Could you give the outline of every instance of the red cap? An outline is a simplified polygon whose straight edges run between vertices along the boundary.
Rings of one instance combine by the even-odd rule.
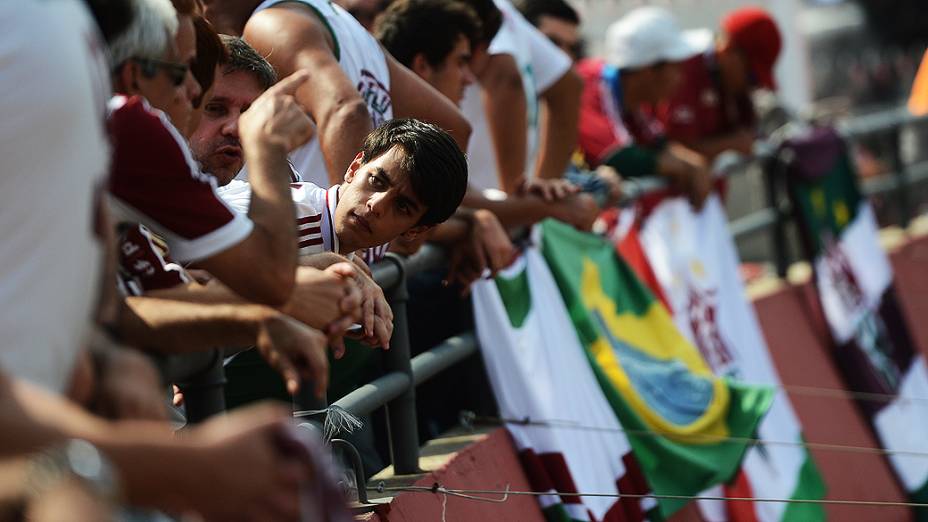
[[[731,12],[722,20],[722,28],[734,46],[744,53],[758,85],[772,90],[777,88],[773,77],[773,67],[781,49],[781,37],[778,27],[770,15],[765,10],[755,7],[746,7]]]

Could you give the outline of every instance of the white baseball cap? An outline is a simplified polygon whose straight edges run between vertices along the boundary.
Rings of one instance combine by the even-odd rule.
[[[646,6],[632,10],[608,27],[605,38],[605,58],[607,62],[621,69],[645,67],[660,62],[678,62],[690,57],[705,49],[705,36],[699,33],[681,31],[673,15],[666,9],[655,6]]]

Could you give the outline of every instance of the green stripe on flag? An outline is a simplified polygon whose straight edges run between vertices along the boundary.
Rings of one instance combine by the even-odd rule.
[[[927,482],[917,490],[910,493],[908,497],[910,502],[924,504],[928,504],[928,482]],[[916,522],[928,522],[928,508],[913,508],[913,512]]]
[[[805,461],[800,471],[799,481],[790,499],[817,500],[825,498],[827,491],[826,486],[811,455],[807,453]],[[786,521],[806,521],[827,520],[823,504],[790,503],[787,508],[781,520]]]
[[[571,518],[564,506],[564,504],[555,504],[543,509],[542,512],[546,522],[587,522],[584,520],[579,520]]]
[[[855,220],[862,196],[855,182],[854,171],[847,154],[842,154],[837,160],[831,173],[818,179],[797,181],[795,187],[800,213],[808,222],[809,230],[820,231],[809,238],[814,244],[812,255],[817,255],[823,249],[821,232],[827,231],[835,239]]]
[[[514,328],[520,328],[524,323],[531,309],[531,297],[532,297],[527,275],[527,270],[521,270],[513,277],[509,278],[499,275],[495,278],[496,285],[504,305],[511,324]]]

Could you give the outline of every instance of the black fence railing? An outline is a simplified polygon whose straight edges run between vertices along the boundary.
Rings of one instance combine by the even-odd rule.
[[[330,404],[311,395],[312,386],[304,385],[305,392],[294,399],[294,408],[300,412],[313,412],[303,421],[306,426],[323,429],[327,407],[335,406],[358,416],[365,416],[381,408],[386,409],[390,456],[396,475],[419,473],[419,445],[415,390],[420,385],[471,356],[478,348],[474,332],[468,332],[448,339],[423,353],[411,358],[406,305],[409,298],[406,285],[408,276],[442,266],[445,261],[444,253],[438,248],[427,246],[409,258],[388,254],[386,259],[372,268],[374,278],[383,289],[394,314],[394,330],[390,348],[383,356],[383,374]],[[759,162],[767,180],[767,206],[730,222],[730,230],[735,239],[767,231],[769,235],[778,275],[785,275],[789,259],[785,228],[790,219],[790,210],[776,181],[783,178],[774,169],[783,162],[773,161],[772,153],[764,153],[753,159],[753,163]],[[175,358],[162,364],[172,379],[186,382],[187,421],[194,421],[223,409],[221,358],[211,355],[189,358],[187,364]],[[893,194],[903,206],[903,225],[912,217],[906,192],[911,184],[928,180],[928,161],[908,166],[903,165],[897,151],[893,164],[895,172],[863,184],[866,195]],[[841,128],[846,138],[853,139],[860,135],[885,132],[898,135],[903,125],[927,120],[898,113]],[[659,180],[638,180],[625,185],[626,202],[664,187]],[[348,450],[348,464],[353,467],[358,481],[359,499],[364,502],[364,475],[354,447]],[[351,446],[347,441],[338,440],[340,446]]]

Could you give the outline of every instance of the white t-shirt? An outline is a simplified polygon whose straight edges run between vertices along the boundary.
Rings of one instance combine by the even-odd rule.
[[[335,185],[326,190],[310,182],[291,183],[291,193],[295,208],[298,233],[298,255],[303,256],[326,252],[339,253],[339,241],[334,229],[334,218],[339,199],[340,185]],[[231,183],[219,189],[219,195],[234,210],[241,213],[247,213],[250,204],[251,192],[250,183],[234,179]],[[387,251],[389,244],[365,249],[362,256],[366,263],[371,264],[383,258]]]
[[[338,198],[339,185],[332,186],[327,190],[309,182],[291,183],[291,192],[296,214],[299,247],[298,255],[303,256],[326,252],[339,252],[338,238],[334,231],[334,216]],[[239,180],[235,180],[218,190],[220,197],[235,211],[243,214],[248,212],[252,191],[249,183]]]
[[[0,183],[0,287],[0,366],[5,373],[31,381],[57,393],[69,382],[75,356],[82,345],[98,293],[101,249],[95,234],[96,192],[107,171],[109,148],[104,125],[110,86],[103,44],[93,21],[80,0],[0,2],[0,157],[2,168]]]
[[[375,128],[394,117],[390,92],[390,76],[383,49],[377,41],[352,15],[336,4],[328,0],[265,0],[255,9],[255,13],[286,1],[305,4],[321,17],[331,32],[335,45],[335,55],[342,70],[351,83],[355,85],[368,108]],[[305,181],[311,182],[321,187],[328,187],[330,183],[318,138],[314,137],[290,155],[293,165]],[[245,168],[236,178],[247,179],[247,172]]]
[[[499,30],[490,44],[488,51],[491,55],[508,54],[513,56],[520,70],[528,104],[527,124],[526,175],[533,173],[538,146],[538,96],[569,71],[572,64],[568,56],[552,43],[523,17],[507,0],[494,0],[504,17]],[[467,152],[470,183],[482,190],[501,188],[497,171],[495,154],[481,98],[479,85],[475,83],[467,87],[461,106],[473,129]]]

